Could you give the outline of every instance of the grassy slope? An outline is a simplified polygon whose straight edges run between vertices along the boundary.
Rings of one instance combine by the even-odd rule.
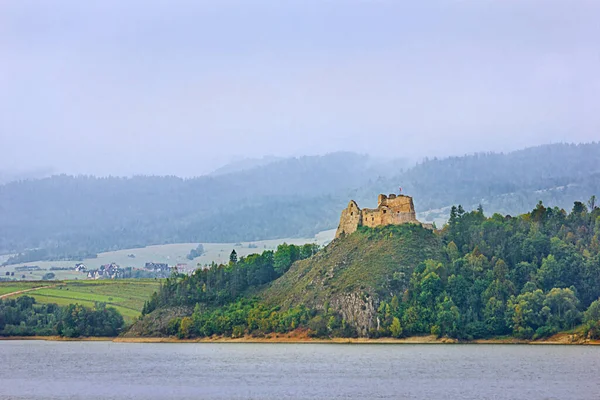
[[[38,287],[50,284],[57,284],[56,288],[46,288],[22,294],[34,297],[38,303],[55,303],[61,305],[74,304],[76,303],[93,308],[95,302],[104,302],[108,305],[116,308],[123,316],[127,322],[131,322],[140,315],[144,302],[149,299],[152,293],[158,289],[159,280],[121,280],[81,281],[47,282],[38,283]],[[29,286],[20,282],[16,285],[12,282],[0,282],[0,292],[10,292],[25,289]],[[35,283],[31,282],[29,287]]]
[[[404,272],[407,282],[414,267],[428,258],[439,259],[443,256],[439,239],[433,232],[416,225],[409,224],[405,225],[380,227],[375,229],[364,228],[353,234],[336,240],[312,258],[295,263],[290,270],[260,294],[267,304],[286,306],[304,304],[322,304],[334,295],[359,291],[373,295],[385,293],[395,272]]]

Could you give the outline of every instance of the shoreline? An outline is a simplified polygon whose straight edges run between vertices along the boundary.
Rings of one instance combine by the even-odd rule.
[[[0,341],[30,340],[53,341],[113,341],[117,338],[113,337],[85,337],[73,338],[57,336],[0,336]]]
[[[474,345],[504,344],[525,345],[575,345],[590,346],[600,345],[600,340],[580,340],[569,334],[558,334],[544,340],[525,340],[513,338],[502,338],[480,339],[469,341],[460,341],[455,339],[439,338],[432,336],[416,336],[398,339],[390,338],[340,338],[324,339],[304,337],[290,337],[283,335],[259,338],[253,337],[230,338],[226,337],[216,337],[189,339],[179,339],[175,337],[95,337],[71,338],[56,336],[22,336],[0,337],[0,341],[29,340],[56,341],[108,341],[116,343],[267,343],[300,344],[304,343],[311,344],[421,344],[442,345],[447,344]]]

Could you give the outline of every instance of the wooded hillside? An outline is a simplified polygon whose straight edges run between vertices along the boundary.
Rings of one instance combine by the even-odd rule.
[[[382,163],[365,156],[343,153],[279,160],[247,170],[190,179],[163,177],[106,178],[59,176],[44,179],[15,182],[0,186],[0,253],[26,253],[11,262],[26,262],[47,259],[79,259],[99,252],[156,244],[184,242],[234,242],[273,238],[311,236],[320,231],[337,227],[340,210],[353,198],[366,207],[375,205],[377,193],[395,193],[401,185],[404,192],[414,197],[417,212],[433,210],[426,218],[446,218],[451,204],[462,204],[467,211],[482,203],[487,211],[515,215],[525,212],[540,200],[549,205],[568,209],[574,201],[600,193],[600,143],[578,145],[558,144],[526,149],[506,154],[481,154],[424,161],[406,171],[402,162]]]

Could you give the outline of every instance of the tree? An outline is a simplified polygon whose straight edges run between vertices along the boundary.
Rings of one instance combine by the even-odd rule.
[[[505,303],[500,300],[496,299],[495,297],[491,297],[487,302],[484,311],[485,323],[487,331],[491,335],[501,335],[506,333],[506,322],[505,317],[506,307]]]
[[[453,205],[451,208],[450,215],[448,223],[451,230],[454,228],[458,221],[457,207]]]
[[[534,278],[537,271],[537,265],[524,261],[522,261],[515,265],[513,269],[509,273],[509,278],[514,284],[517,290],[521,290],[527,282],[531,281]]]
[[[565,329],[571,329],[579,322],[581,315],[578,310],[579,302],[573,291],[569,288],[554,288],[547,293],[543,305],[549,308],[549,313],[547,316],[548,321],[547,324],[556,330]]]
[[[421,279],[419,290],[419,303],[430,310],[434,309],[434,304],[435,300],[441,293],[443,288],[442,286],[442,282],[438,275],[434,272],[430,272]]]
[[[398,298],[395,294],[391,299],[390,303],[391,311],[392,313],[396,313],[398,312],[400,303]]]
[[[547,209],[544,206],[542,201],[539,201],[535,209],[530,213],[531,219],[535,222],[541,223],[544,222],[547,212],[546,214]]]
[[[191,334],[191,330],[193,326],[193,322],[192,318],[188,317],[185,317],[181,319],[179,330],[179,337],[182,338],[189,338]]]
[[[204,249],[203,244],[198,244],[198,245],[194,250],[193,248],[190,252],[186,257],[188,260],[192,260],[196,258],[202,256],[200,255],[204,254]]]
[[[312,243],[308,243],[301,246],[300,251],[299,258],[302,259],[306,259],[312,256],[318,252],[319,250],[319,245],[317,244]]]
[[[450,259],[450,260],[454,261],[460,258],[460,253],[454,241],[450,241],[447,246],[446,248],[446,252]]]
[[[42,278],[42,280],[50,280],[55,278],[55,274],[53,272],[49,272],[49,273],[44,274]]]
[[[565,283],[561,281],[561,277],[562,269],[560,264],[552,254],[543,259],[541,268],[538,271],[538,275],[537,279],[544,289],[549,290],[554,287],[565,286]]]
[[[443,302],[437,306],[437,317],[436,324],[439,328],[439,336],[444,335],[451,337],[456,337],[459,333],[461,329],[461,318],[459,309],[455,305],[451,298],[445,296]]]
[[[507,324],[512,330],[515,335],[522,338],[532,338],[536,330],[540,327],[544,325],[546,319],[545,317],[546,311],[543,310],[545,297],[542,290],[538,289],[532,292],[527,292],[519,295],[508,300],[507,305],[507,312],[506,314]]]
[[[574,205],[572,210],[572,214],[574,214],[577,216],[579,216],[588,212],[586,205],[584,203],[577,201],[573,203],[575,204]]]
[[[592,212],[597,208],[596,203],[596,196],[594,195],[592,195],[590,199],[589,199],[587,204],[588,206],[589,211]]]
[[[584,322],[600,322],[600,299],[598,299],[591,303],[591,304],[584,314]]]
[[[393,337],[397,338],[401,337],[403,331],[400,322],[399,318],[393,316],[393,320],[391,325],[390,326],[390,332]]]
[[[229,261],[230,265],[234,265],[237,264],[238,260],[237,253],[234,248],[230,254]]]
[[[589,337],[592,339],[600,339],[600,298],[591,303],[590,307],[585,311],[584,315],[584,319],[585,328]]]
[[[274,255],[274,268],[277,274],[281,275],[287,271],[295,261],[299,259],[300,252],[297,246],[291,245],[286,244],[288,243],[283,243],[277,247],[277,250]]]

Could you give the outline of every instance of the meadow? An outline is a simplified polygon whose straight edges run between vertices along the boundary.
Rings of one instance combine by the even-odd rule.
[[[102,302],[117,309],[123,316],[128,324],[132,322],[140,315],[145,301],[149,299],[152,293],[158,289],[161,280],[149,279],[132,279],[130,280],[105,280],[71,281],[25,282],[0,282],[0,294],[5,294],[17,291],[38,287],[42,288],[14,296],[26,295],[33,297],[39,303],[54,303],[59,305],[78,304],[93,308],[96,302]]]

